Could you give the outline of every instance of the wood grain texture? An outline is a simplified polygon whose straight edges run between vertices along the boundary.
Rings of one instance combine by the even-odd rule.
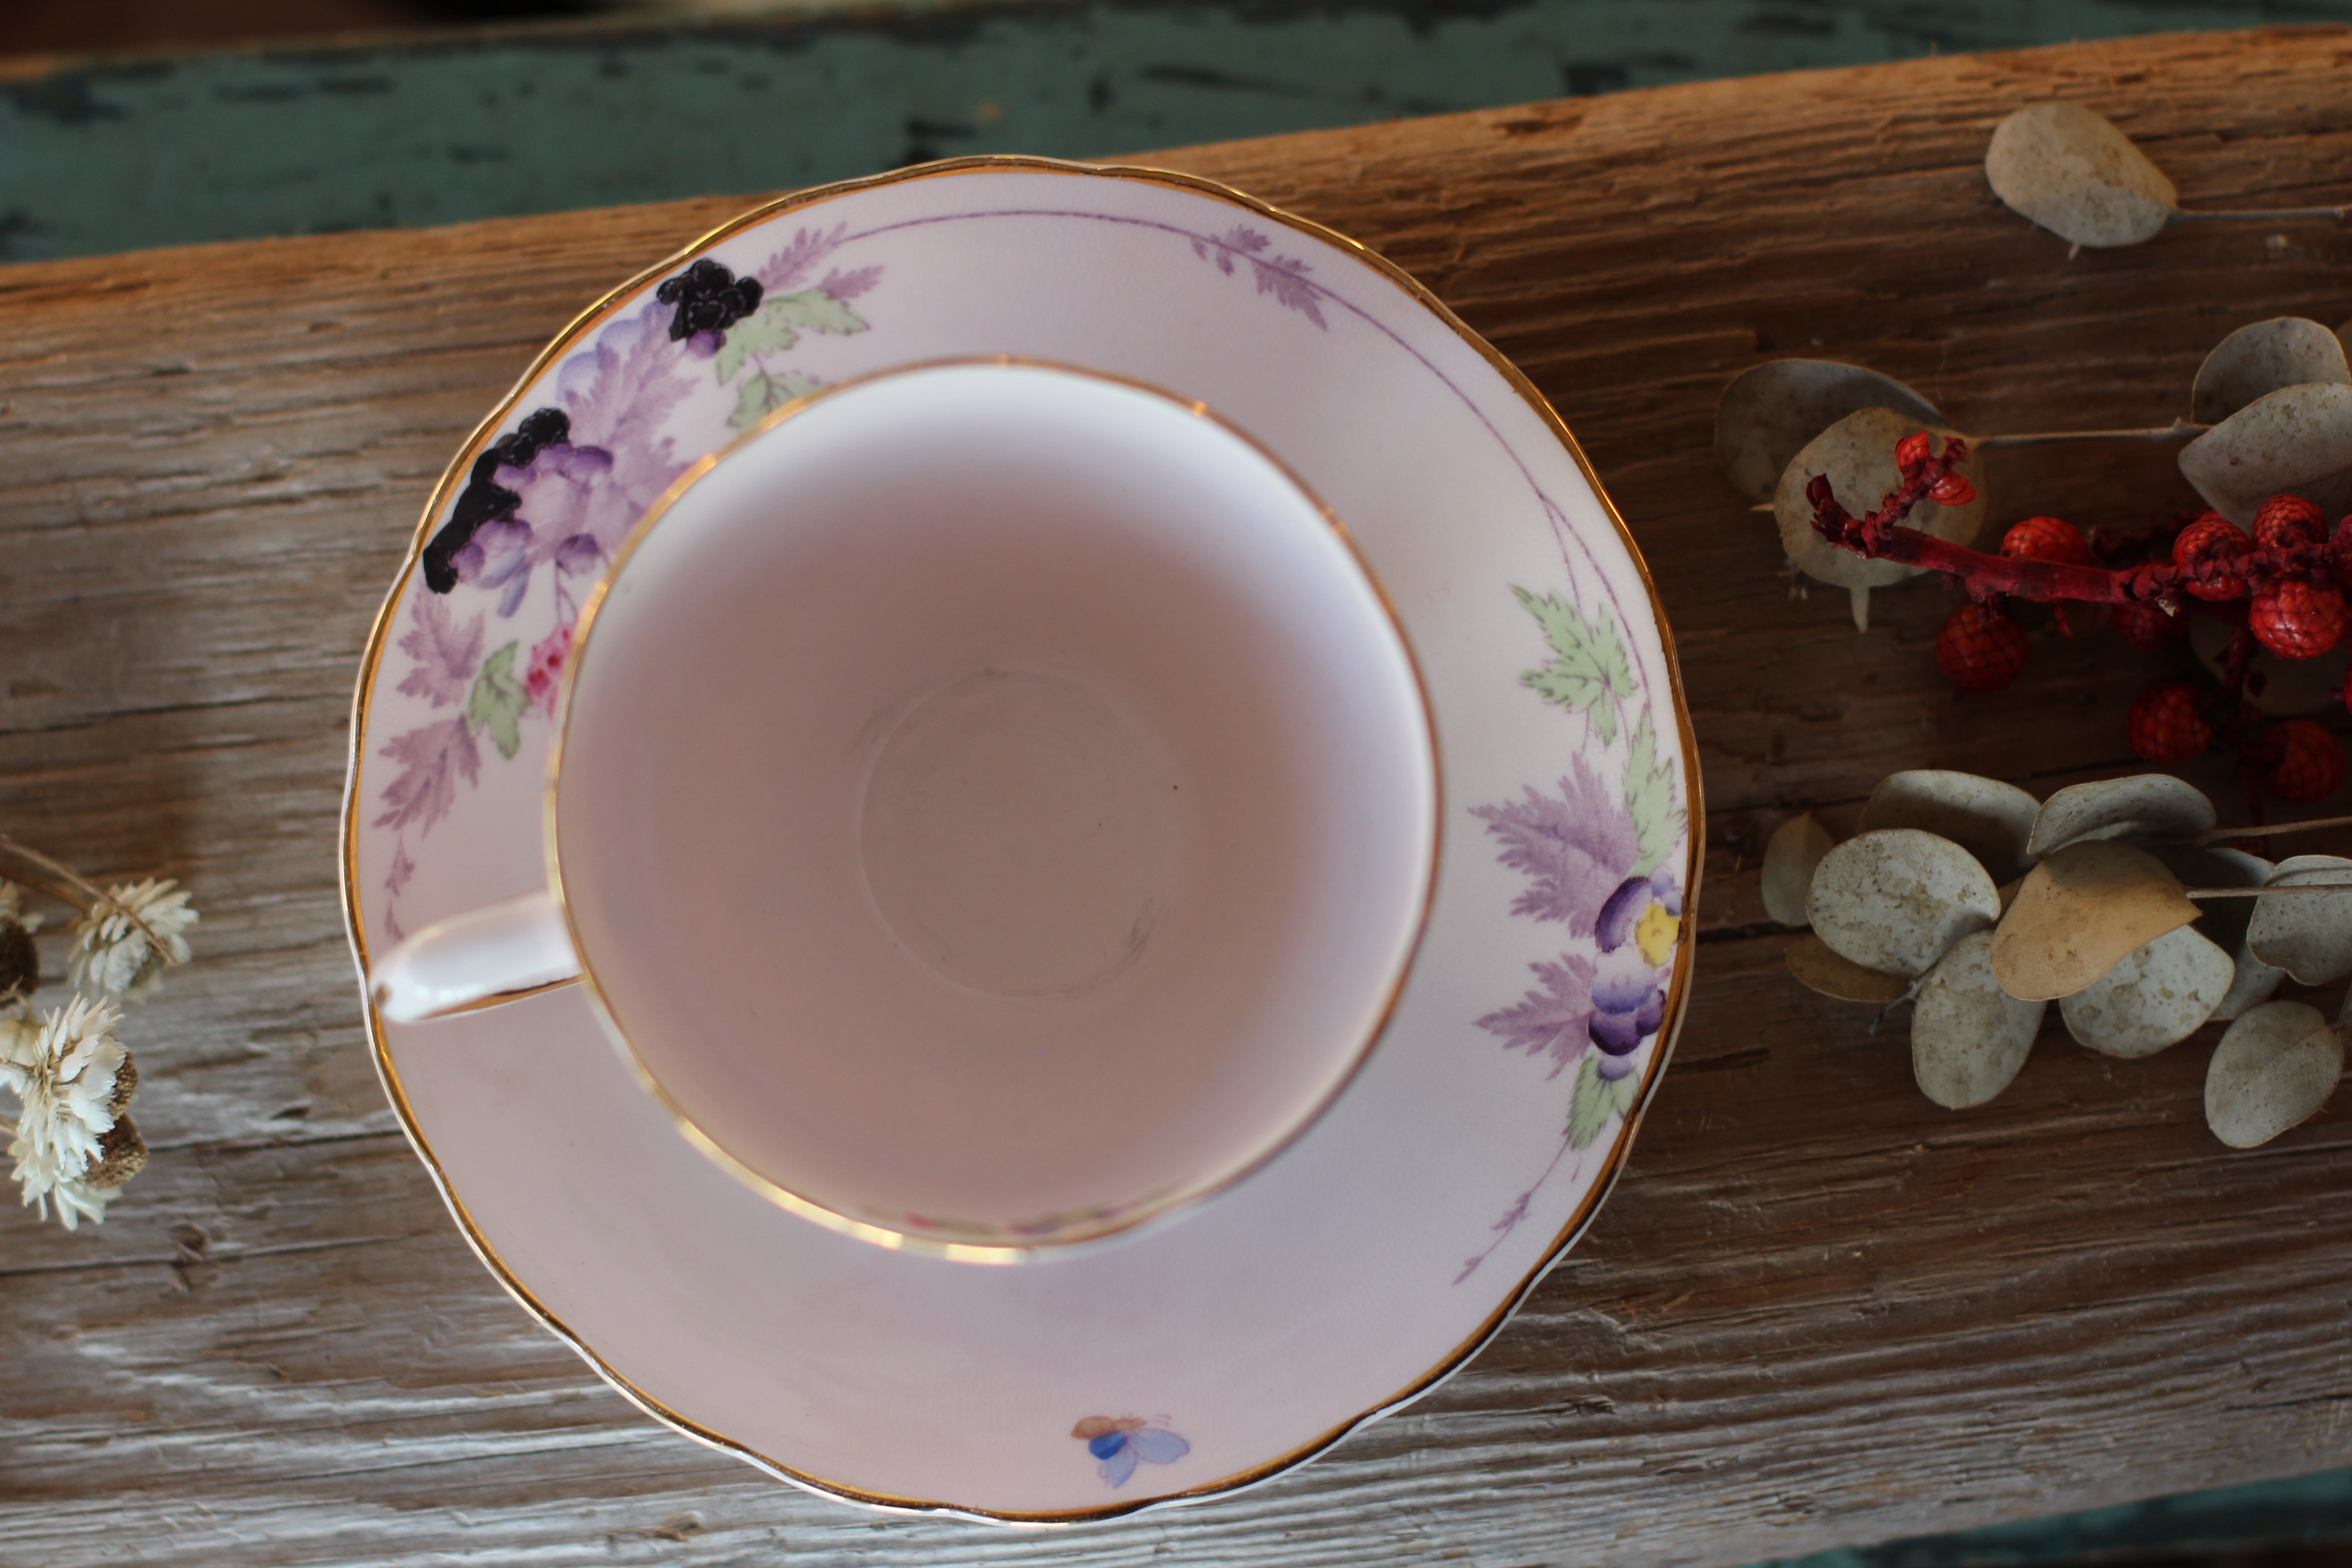
[[[1160,154],[1358,236],[1419,275],[1533,375],[1577,431],[1652,560],[1683,651],[1714,811],[1699,986],[1680,1047],[1621,1185],[1585,1242],[1463,1376],[1303,1470],[1205,1508],[1050,1534],[865,1516],[770,1483],[639,1416],[505,1298],[467,1251],[395,1127],[367,1060],[333,879],[348,700],[366,628],[441,465],[542,343],[594,296],[742,204],[729,200],[0,268],[0,823],[99,873],[166,870],[197,890],[200,958],[130,1023],[153,1161],[102,1229],[72,1235],[0,1213],[0,1563],[401,1563],[1339,1564],[1726,1563],[2314,1469],[2352,1460],[2350,1107],[2249,1155],[2223,1152],[2200,1123],[2201,1043],[2135,1064],[2094,1058],[2053,1033],[2002,1100],[1965,1116],[1938,1111],[1913,1089],[1903,1036],[1788,981],[1754,886],[1762,839],[1790,808],[1822,807],[1840,826],[1886,770],[1936,763],[2052,786],[2126,766],[2120,712],[2148,663],[2111,638],[2036,638],[2029,676],[2000,700],[1955,702],[1927,651],[1950,600],[1927,584],[1883,595],[1873,631],[1857,637],[1836,595],[1792,601],[1773,534],[1712,469],[1711,408],[1729,374],[1779,353],[1823,353],[1903,375],[1976,431],[2164,422],[2222,332],[2263,315],[2352,315],[2352,241],[2333,223],[2189,225],[2133,251],[2074,256],[1990,198],[1978,163],[1993,120],[2030,98],[2082,96],[2117,118],[2199,205],[2337,201],[2352,143],[2352,33],[2334,29],[2164,39],[1709,85]],[[2079,449],[2005,473],[2006,508],[2126,524],[2185,499],[2160,455]]]

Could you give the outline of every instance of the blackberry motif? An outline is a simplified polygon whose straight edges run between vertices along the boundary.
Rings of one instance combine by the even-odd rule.
[[[664,281],[655,290],[658,302],[677,307],[667,334],[671,341],[687,342],[690,350],[706,356],[716,353],[728,328],[758,310],[764,290],[757,277],[736,277],[727,267],[706,257]]]
[[[520,503],[520,494],[496,482],[499,468],[528,468],[544,447],[568,441],[571,419],[564,410],[551,406],[540,408],[525,417],[515,431],[492,442],[478,457],[449,520],[427,544],[421,558],[426,586],[434,594],[447,595],[458,582],[454,559],[486,521],[513,518]]]

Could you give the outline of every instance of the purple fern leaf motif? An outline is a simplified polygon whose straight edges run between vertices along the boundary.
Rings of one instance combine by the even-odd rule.
[[[667,338],[668,308],[649,298],[637,312],[606,324],[592,348],[569,357],[556,374],[556,392],[570,414],[569,441],[576,447],[599,448],[610,457],[610,479],[625,493],[648,506],[686,466],[673,455],[669,438],[658,432],[669,415],[692,391],[694,383],[678,373],[684,351]]]
[[[1476,1020],[1478,1026],[1502,1037],[1506,1047],[1552,1059],[1552,1078],[1582,1057],[1591,1045],[1593,963],[1579,954],[1568,952],[1556,963],[1539,962],[1530,965],[1539,983],[1515,1006],[1491,1013]]]
[[[846,230],[845,222],[829,231],[803,228],[796,231],[793,239],[758,269],[757,277],[764,291],[771,295],[788,291],[840,246]]]
[[[1318,302],[1324,290],[1308,278],[1312,267],[1298,258],[1267,254],[1273,242],[1266,234],[1244,226],[1238,226],[1220,236],[1189,236],[1196,257],[1213,261],[1227,276],[1234,274],[1236,258],[1250,265],[1258,295],[1272,295],[1279,305],[1303,314],[1321,330],[1329,330]]]
[[[425,699],[436,709],[465,699],[482,659],[485,617],[478,613],[460,629],[442,596],[424,592],[413,596],[412,629],[402,636],[397,646],[416,662],[396,686],[401,693]]]
[[[462,715],[422,726],[393,738],[381,750],[381,754],[401,764],[403,769],[383,790],[381,796],[385,807],[373,825],[403,831],[413,825],[425,833],[447,814],[455,800],[457,777],[471,784],[478,779],[479,750],[466,718]]]
[[[1514,901],[1512,914],[1565,922],[1572,935],[1591,935],[1605,903],[1629,873],[1639,854],[1635,826],[1618,792],[1607,788],[1580,756],[1560,781],[1557,798],[1527,786],[1524,800],[1472,809],[1502,843],[1501,863],[1529,877],[1531,885]]]
[[[871,265],[845,273],[836,268],[830,270],[816,287],[818,290],[842,301],[852,300],[868,291],[881,279],[884,269],[880,265]]]

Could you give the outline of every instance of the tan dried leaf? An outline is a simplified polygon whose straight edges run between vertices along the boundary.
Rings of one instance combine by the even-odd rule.
[[[1782,823],[1768,844],[1760,875],[1762,900],[1769,918],[1785,926],[1804,927],[1811,922],[1805,907],[1814,872],[1821,859],[1835,846],[1835,838],[1808,812]]]
[[[1911,1036],[1915,1077],[1922,1091],[1937,1103],[1950,1109],[1965,1109],[1990,1101],[2011,1082],[2028,1057],[2045,1016],[2047,1002],[2014,999],[2001,989],[1990,968],[1991,934],[1980,931],[1961,938],[1921,983],[1914,1010]]]
[[[2009,880],[2027,868],[2026,844],[2042,805],[2032,795],[2013,784],[1958,771],[1922,769],[1894,773],[1880,782],[1860,816],[1860,831],[1913,826],[1951,840],[1976,857],[1997,880]]]
[[[2007,116],[1994,131],[1986,159],[1986,173],[1996,195],[2013,210],[2074,244],[2098,248],[2137,245],[2157,234],[2179,208],[2176,186],[2108,119],[2076,102],[2049,101],[2026,105]]]
[[[2297,1002],[2277,1002],[2252,1010],[2232,1024],[2217,1047],[2208,1068],[2203,1103],[2209,1127],[2224,1144],[2241,1149],[2260,1146],[2317,1113],[2331,1097],[2345,1070],[2345,1052],[2341,1037],[2315,1008]]]
[[[2153,1054],[2187,1037],[2210,1018],[2231,985],[2235,968],[2230,955],[2189,925],[2168,931],[2128,953],[2095,982],[2059,1001],[2062,1017],[2073,1037],[2091,1048],[2114,1057],[2137,1058]]]
[[[2207,425],[2218,424],[2264,395],[2288,386],[2315,383],[2352,385],[2352,367],[2340,339],[2322,324],[2304,318],[2282,317],[2255,322],[2231,332],[2207,356],[2196,375],[2192,392],[2192,421]]]
[[[2325,984],[2352,973],[2352,891],[2339,894],[2304,893],[2258,898],[2247,929],[2248,945],[2256,960],[2284,970],[2305,985]],[[2296,856],[2278,863],[2264,886],[2352,882],[2352,859],[2323,855]]]
[[[1894,456],[1897,442],[1925,427],[1940,444],[1959,433],[1874,406],[1853,413],[1824,430],[1803,447],[1780,474],[1772,503],[1785,552],[1799,570],[1821,582],[1849,587],[1885,587],[1918,574],[1921,569],[1886,561],[1874,561],[1830,544],[1815,531],[1806,489],[1813,476],[1827,474],[1842,503],[1855,516],[1877,508],[1886,494],[1901,487],[1902,476]],[[1924,500],[1904,525],[1957,544],[1971,545],[1981,530],[1987,504],[1980,455],[1973,451],[1958,470],[1976,489],[1975,499],[1958,508]]]
[[[1793,940],[1785,951],[1784,959],[1792,975],[1814,991],[1842,1000],[1884,1005],[1895,1002],[1906,993],[1911,983],[1905,978],[1867,969],[1836,953],[1816,935],[1808,934]]]
[[[2290,492],[2310,499],[2326,517],[2336,517],[2352,506],[2352,386],[2315,383],[2287,386],[2259,398],[2184,447],[2177,457],[2180,472],[2210,504],[2245,529],[2261,504],[2273,495]]]
[[[1769,362],[1739,374],[1726,389],[1717,407],[1715,454],[1727,477],[1752,501],[1770,500],[1791,459],[1821,433],[1852,413],[1869,407],[1886,408],[1913,422],[1913,428],[1945,425],[1944,416],[1918,393],[1895,379],[1862,366],[1822,360],[1787,359]]]
[[[2168,774],[2148,773],[2083,784],[2057,791],[2042,805],[2028,841],[2028,854],[2039,859],[2069,844],[2084,840],[2118,838],[2134,841],[2187,839],[2211,828],[2218,819],[2211,800],[2186,782]]]
[[[1819,864],[1808,897],[1808,913],[1815,933],[1835,952],[1866,968],[1911,979],[1925,974],[1963,934],[1990,927],[1998,918],[1998,892],[1982,866],[1957,844],[1918,829],[1890,829],[1862,835],[1831,850]]]
[[[2065,997],[2097,980],[2135,950],[2172,930],[2189,924],[2200,913],[2171,872],[2146,850],[2109,840],[2096,839],[2068,844],[2051,855],[2029,874],[1997,929],[1992,950],[1992,965],[2005,991],[2022,999],[2052,1000]]]

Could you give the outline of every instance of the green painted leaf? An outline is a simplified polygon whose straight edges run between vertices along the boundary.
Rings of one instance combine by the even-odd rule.
[[[1603,1079],[1599,1075],[1600,1055],[1590,1051],[1582,1061],[1573,1094],[1570,1123],[1570,1147],[1580,1150],[1592,1144],[1612,1119],[1629,1116],[1638,1092],[1640,1075],[1632,1073],[1617,1079]]]
[[[848,303],[820,289],[774,298],[761,308],[762,316],[773,314],[779,322],[787,321],[816,332],[841,335],[854,334],[867,330],[868,324]]]
[[[800,339],[793,312],[777,309],[784,301],[773,300],[751,315],[740,320],[729,328],[715,359],[715,373],[720,384],[731,381],[743,366],[747,354],[780,352],[792,348]]]
[[[1514,595],[1541,626],[1556,655],[1549,664],[1525,671],[1520,679],[1546,700],[1576,711],[1589,711],[1601,742],[1613,743],[1618,725],[1617,707],[1632,695],[1633,685],[1631,657],[1617,626],[1604,607],[1591,621],[1558,593],[1538,597],[1515,585]]]
[[[736,407],[730,417],[730,427],[740,433],[748,431],[773,409],[818,389],[822,384],[787,373],[755,372],[743,381]]]
[[[1626,803],[1635,828],[1637,855],[1631,875],[1644,878],[1656,869],[1682,835],[1686,813],[1677,802],[1673,764],[1657,759],[1651,713],[1645,710],[1636,723],[1631,739],[1626,785]]]
[[[523,680],[512,671],[520,643],[513,641],[491,654],[485,661],[468,696],[464,717],[471,727],[488,731],[502,756],[512,759],[520,748],[520,720],[530,701]]]

